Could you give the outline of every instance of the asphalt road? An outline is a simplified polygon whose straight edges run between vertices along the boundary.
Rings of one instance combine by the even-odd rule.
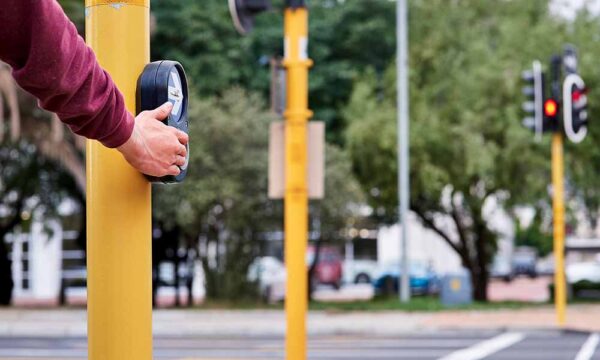
[[[486,360],[564,360],[600,360],[599,335],[579,332],[541,331],[445,331],[423,333],[392,337],[336,336],[312,337],[309,341],[309,359],[320,360],[356,359],[367,360],[389,359]],[[161,337],[154,340],[154,359],[184,360],[251,359],[284,359],[284,339],[276,337],[246,337],[242,338],[220,337]],[[6,337],[0,339],[0,360],[45,359],[86,359],[86,338],[44,338]]]

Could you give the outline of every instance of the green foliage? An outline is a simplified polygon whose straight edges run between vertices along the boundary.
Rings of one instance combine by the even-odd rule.
[[[247,282],[246,274],[249,264],[265,245],[264,234],[270,231],[279,231],[282,226],[282,203],[267,198],[268,135],[269,123],[275,119],[266,109],[261,97],[238,88],[223,92],[223,96],[203,99],[193,95],[190,102],[190,136],[193,140],[190,149],[189,173],[184,183],[174,186],[155,186],[153,209],[154,216],[168,227],[180,226],[184,233],[189,246],[200,244],[201,254],[207,281],[207,295],[212,298],[238,299],[252,294],[253,285]],[[363,198],[360,187],[352,175],[350,159],[342,150],[334,146],[327,146],[326,187],[327,199],[311,204],[312,208],[318,211],[321,221],[321,231],[328,240],[340,239],[340,231],[352,217],[358,217],[356,208]],[[220,249],[215,261],[207,254],[212,246]]]
[[[259,16],[254,31],[246,37],[241,37],[236,33],[230,20],[226,0],[206,0],[201,2],[190,0],[161,0],[152,2],[152,9],[157,21],[156,31],[152,39],[152,59],[170,58],[180,61],[185,67],[193,87],[204,97],[219,94],[233,85],[239,85],[262,94],[267,99],[270,81],[269,58],[283,56],[283,24],[280,9]],[[354,79],[368,66],[373,66],[380,74],[392,58],[395,50],[394,19],[394,6],[393,2],[373,0],[339,2],[332,0],[315,0],[310,2],[310,37],[309,52],[315,63],[310,75],[310,103],[315,112],[315,119],[326,121],[329,139],[341,144],[343,125],[339,112],[349,97]]]
[[[458,253],[465,267],[472,271],[477,299],[484,300],[487,280],[487,266],[496,247],[497,234],[489,227],[483,210],[487,200],[492,198],[508,209],[515,205],[547,199],[546,188],[549,177],[549,140],[535,144],[529,131],[521,126],[521,93],[520,72],[536,58],[547,59],[552,51],[560,50],[563,39],[553,34],[566,34],[566,26],[549,15],[547,1],[493,1],[433,1],[411,2],[409,31],[410,35],[410,149],[411,209],[416,212],[426,225],[441,234]],[[393,221],[396,217],[396,180],[395,73],[393,63],[383,78],[384,87],[378,88],[375,72],[368,73],[356,85],[350,101],[344,113],[349,124],[347,142],[357,174],[366,192],[370,193],[369,201],[384,221]],[[441,227],[439,221],[444,217],[453,222],[453,231]]]
[[[516,222],[515,245],[518,246],[529,246],[535,248],[540,256],[546,256],[553,250],[553,239],[552,234],[545,230],[543,224],[541,213],[538,211],[534,217],[532,222],[527,227],[523,227],[519,221]]]
[[[246,269],[260,248],[258,237],[260,232],[267,230],[277,217],[276,207],[267,199],[267,169],[268,125],[272,117],[263,110],[263,101],[257,95],[249,95],[241,89],[233,89],[221,97],[204,100],[192,96],[190,112],[190,137],[197,140],[190,144],[189,173],[184,183],[176,186],[156,186],[153,210],[155,217],[170,226],[180,226],[192,244],[197,244],[198,239],[204,250],[201,255],[206,276],[207,296],[214,298],[235,298],[253,293],[246,279]],[[207,249],[212,246],[220,248],[214,263],[207,254]]]

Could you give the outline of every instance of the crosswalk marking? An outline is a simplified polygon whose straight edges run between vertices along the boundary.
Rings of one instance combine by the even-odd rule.
[[[597,347],[600,341],[600,335],[597,333],[592,333],[587,339],[576,356],[575,360],[590,360],[594,354]]]
[[[478,343],[468,348],[456,351],[439,359],[440,360],[479,360],[511,346],[521,341],[525,338],[525,334],[518,332],[508,332]]]

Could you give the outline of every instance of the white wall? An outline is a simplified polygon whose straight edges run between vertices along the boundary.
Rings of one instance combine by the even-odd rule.
[[[424,262],[432,265],[436,272],[440,273],[455,272],[461,270],[461,262],[455,251],[439,235],[423,226],[415,214],[411,212],[408,217],[408,251],[410,260]],[[498,234],[498,253],[509,258],[513,251],[515,226],[512,220],[500,206],[496,198],[491,195],[483,206],[483,214],[490,228]],[[380,228],[377,241],[378,262],[382,265],[391,262],[397,262],[401,257],[401,250],[399,234],[401,228],[398,224],[393,226]],[[435,222],[449,234],[452,239],[457,239],[452,221],[444,217],[438,217]]]
[[[45,224],[34,220],[30,233],[18,233],[11,236],[13,244],[13,262],[12,269],[15,286],[13,294],[16,301],[21,299],[34,300],[44,300],[55,301],[58,297],[60,288],[62,253],[62,228],[58,222],[50,221]],[[26,275],[29,280],[29,287],[24,289],[22,280]],[[18,259],[28,259],[28,272],[23,266],[23,262]],[[28,250],[25,254],[23,245],[28,242]]]
[[[453,272],[458,271],[461,267],[459,258],[451,247],[438,235],[432,231],[423,227],[414,214],[410,213],[408,217],[408,251],[410,260],[423,262],[432,265],[436,272],[441,273]],[[392,227],[380,227],[377,242],[378,263],[382,265],[392,262],[397,262],[401,255],[401,249],[399,235],[401,227],[398,225],[393,225]]]

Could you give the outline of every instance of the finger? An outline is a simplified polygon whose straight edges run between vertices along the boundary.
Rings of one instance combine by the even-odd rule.
[[[174,164],[180,167],[184,165],[185,165],[186,159],[184,156],[176,156],[176,158]]]
[[[174,133],[181,144],[187,144],[189,140],[189,136],[185,132],[172,128],[174,129]]]
[[[172,175],[175,176],[179,175],[181,171],[179,167],[176,165],[172,165],[168,168],[167,173],[168,175]]]
[[[186,146],[179,144],[179,146],[177,148],[176,154],[181,156],[186,157],[187,155],[187,150]]]
[[[150,111],[150,115],[154,118],[158,120],[164,120],[170,113],[173,107],[173,105],[169,102],[167,102],[155,109]]]

